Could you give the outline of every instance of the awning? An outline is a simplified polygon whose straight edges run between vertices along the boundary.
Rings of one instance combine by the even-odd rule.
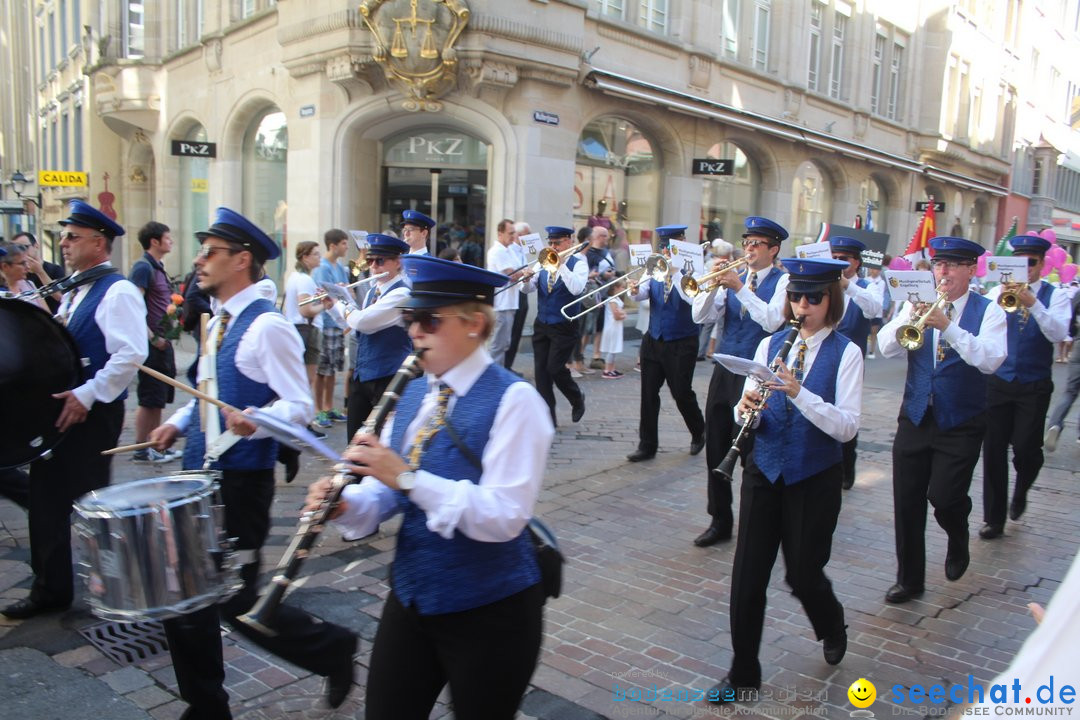
[[[749,129],[884,166],[926,175],[933,178],[1002,197],[1010,192],[1005,187],[915,161],[909,158],[868,147],[788,122],[674,90],[616,73],[603,70],[593,70],[585,78],[586,85],[611,95],[654,104],[663,107]]]

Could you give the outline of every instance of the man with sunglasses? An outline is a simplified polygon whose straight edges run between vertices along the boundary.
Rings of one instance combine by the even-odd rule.
[[[278,444],[241,412],[208,410],[204,429],[194,399],[150,434],[158,451],[167,450],[181,433],[187,433],[182,466],[186,470],[209,469],[220,472],[220,493],[225,509],[225,535],[235,538],[243,588],[224,602],[163,622],[181,697],[190,707],[184,716],[225,720],[231,717],[224,680],[220,625],[222,619],[252,642],[303,669],[328,678],[327,704],[337,708],[351,689],[356,636],[344,628],[316,620],[303,611],[286,605],[279,608],[275,620],[276,636],[267,637],[236,620],[253,606],[259,594],[260,549],[268,536]],[[314,406],[303,360],[303,343],[297,330],[263,295],[259,284],[266,262],[280,257],[280,249],[268,235],[240,214],[221,206],[210,229],[195,234],[202,245],[195,261],[197,283],[216,301],[217,310],[207,327],[208,355],[200,365],[198,380],[215,379],[219,399],[236,408],[261,407],[283,422],[304,426],[314,415]]]
[[[1043,463],[1043,429],[1053,389],[1052,372],[1056,344],[1066,338],[1071,317],[1069,294],[1040,279],[1050,242],[1038,236],[1018,236],[1009,239],[1014,255],[1026,258],[1028,263],[1027,282],[1012,288],[1019,288],[1017,312],[1007,314],[1008,356],[995,374],[988,379],[988,397],[987,430],[983,445],[983,485],[984,525],[978,533],[982,539],[990,540],[1001,536],[1004,528],[1008,495],[1008,446],[1013,446],[1013,466],[1016,471],[1016,485],[1008,511],[1009,519],[1016,520],[1025,512],[1027,492],[1034,483]],[[998,285],[989,291],[986,298],[995,304],[1006,286]]]
[[[536,388],[549,407],[553,425],[557,426],[554,386],[558,387],[572,406],[572,421],[576,423],[583,417],[585,410],[585,394],[573,379],[567,365],[578,341],[577,322],[568,320],[561,312],[561,308],[572,302],[582,294],[588,279],[588,264],[579,254],[562,259],[556,272],[552,274],[545,269],[530,277],[523,283],[521,291],[525,293],[538,292],[538,306],[532,341],[534,353],[534,372]],[[571,247],[574,230],[559,226],[547,226],[546,230],[550,247],[558,253],[563,253]]]
[[[127,389],[148,352],[144,307],[140,292],[109,263],[114,238],[124,235],[125,229],[98,210],[80,200],[72,200],[68,219],[62,220],[61,251],[75,278],[97,278],[79,285],[62,296],[57,319],[67,326],[83,358],[83,382],[73,389],[52,396],[63,403],[55,424],[66,435],[50,456],[31,463],[28,503],[31,564],[34,575],[29,595],[0,611],[10,619],[28,619],[40,613],[64,611],[71,605],[74,593],[70,531],[70,517],[73,500],[90,491],[109,485],[111,458],[100,452],[116,446],[123,422]]]
[[[789,235],[782,226],[766,218],[751,216],[746,219],[742,247],[748,261],[746,271],[729,271],[721,276],[718,283],[707,292],[699,292],[693,303],[693,320],[701,325],[714,320],[721,326],[716,352],[751,359],[761,340],[780,328],[785,322],[787,274],[774,266],[781,244]],[[705,408],[706,466],[710,526],[693,541],[700,548],[731,539],[734,525],[732,484],[713,472],[730,449],[735,427],[733,409],[741,398],[744,378],[716,364],[711,379]],[[718,260],[712,269],[719,269],[724,264]]]
[[[386,276],[369,285],[358,308],[338,302],[331,310],[335,317],[357,333],[357,350],[354,358],[347,412],[347,438],[351,438],[366,420],[404,359],[413,349],[398,304],[409,296],[409,287],[401,272],[401,256],[409,252],[409,245],[401,240],[385,234],[371,233],[366,236],[369,244],[367,257],[373,274],[386,273]]]
[[[955,582],[965,573],[970,561],[968,519],[972,506],[969,489],[986,429],[987,379],[1003,364],[1007,350],[1005,314],[997,304],[968,289],[979,257],[985,250],[980,244],[961,238],[944,236],[931,239],[933,274],[939,290],[945,293],[945,303],[931,309],[905,302],[892,320],[879,331],[879,347],[884,357],[908,356],[907,378],[893,448],[893,488],[898,565],[897,582],[886,592],[885,602],[897,604],[922,596],[925,585],[925,538],[927,502],[933,505],[935,518],[948,537],[944,577]],[[909,352],[897,342],[897,331],[925,315],[922,346]]]
[[[843,236],[836,236],[829,239],[833,258],[847,262],[849,267],[842,273],[840,281],[844,296],[844,314],[836,331],[854,342],[865,359],[872,320],[880,315],[883,301],[879,285],[871,285],[868,280],[859,277],[862,261],[862,253],[866,248],[865,244],[854,238]],[[856,454],[858,435],[856,431],[856,436],[843,444],[843,464],[844,474],[842,487],[846,490],[854,486]]]
[[[649,327],[642,340],[641,351],[641,387],[638,448],[626,458],[632,463],[654,458],[658,449],[658,420],[660,408],[660,388],[666,383],[691,436],[690,455],[697,455],[705,446],[705,422],[692,386],[700,328],[692,316],[692,298],[686,295],[681,286],[682,271],[669,264],[669,274],[663,282],[652,278],[637,288],[634,297],[639,302],[648,298],[650,309]],[[686,225],[669,225],[656,228],[660,252],[671,261],[670,243],[674,240],[685,240]]]

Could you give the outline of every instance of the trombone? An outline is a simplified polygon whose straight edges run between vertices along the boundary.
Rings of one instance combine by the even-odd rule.
[[[560,311],[567,319],[573,321],[598,308],[602,307],[608,302],[630,292],[632,288],[637,282],[630,282],[630,276],[635,273],[642,273],[650,278],[659,282],[666,280],[670,267],[668,260],[661,254],[652,254],[647,257],[645,263],[631,270],[623,276],[618,276],[586,294],[563,306]],[[627,288],[572,316],[567,314],[568,309],[578,304],[587,297],[600,294],[606,289],[622,280],[630,283]]]
[[[579,252],[590,243],[585,241],[558,253],[550,247],[545,247],[540,250],[537,263],[528,263],[513,270],[510,275],[529,269],[527,273],[520,278],[499,289],[495,294],[503,292],[512,288],[526,280],[528,276],[538,273],[541,269],[546,270],[550,273],[555,273],[566,258]]]
[[[347,285],[341,286],[343,290],[357,287],[372,281],[380,279],[389,274],[387,272],[383,272],[368,277]],[[298,306],[302,306],[313,303],[320,302],[328,296],[327,292],[323,291],[315,294],[303,300],[298,302]]]
[[[947,291],[943,283],[937,287],[938,296],[934,302],[921,314],[915,322],[903,325],[896,332],[896,340],[903,348],[909,351],[916,351],[923,346],[925,339],[924,327],[926,320],[930,313],[943,305],[947,297]]]
[[[739,266],[748,262],[748,255],[741,258],[737,259],[725,264],[721,268],[696,279],[691,276],[684,276],[680,283],[683,293],[690,297],[695,297],[699,292],[706,291],[711,292],[717,283],[713,282],[721,275],[734,269]]]

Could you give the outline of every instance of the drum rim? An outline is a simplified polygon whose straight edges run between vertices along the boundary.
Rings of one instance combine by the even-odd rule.
[[[131,517],[146,514],[151,507],[163,507],[171,509],[189,504],[194,500],[202,498],[213,499],[220,486],[218,480],[209,473],[187,471],[158,477],[147,478],[111,485],[87,493],[79,498],[74,504],[75,511],[82,517],[89,519],[102,519]],[[101,492],[147,485],[152,483],[190,481],[201,478],[205,482],[183,495],[150,506],[146,505],[122,508],[106,508],[96,505],[88,505],[85,503],[94,501]]]

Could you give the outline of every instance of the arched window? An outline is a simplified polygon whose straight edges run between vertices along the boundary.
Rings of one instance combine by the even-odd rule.
[[[193,156],[181,156],[179,160],[180,180],[179,190],[180,202],[179,225],[172,232],[180,260],[180,267],[185,274],[191,266],[199,244],[193,233],[207,229],[210,220],[209,199],[209,158]],[[207,134],[203,125],[197,124],[183,136],[184,140],[196,142],[207,142]]]
[[[803,161],[796,171],[792,186],[792,226],[789,230],[793,246],[814,242],[819,234],[821,225],[831,214],[832,188],[818,167],[810,161]]]
[[[756,166],[739,147],[732,143],[716,143],[707,153],[707,158],[731,161],[731,175],[704,176],[702,191],[700,241],[722,238],[736,246],[745,226],[744,221],[746,217],[755,214],[758,203],[757,189],[760,185],[760,175]]]
[[[858,213],[863,216],[864,228],[883,233],[887,233],[887,225],[888,199],[881,185],[872,177],[868,177],[860,185],[860,196],[858,208]],[[867,213],[868,204],[871,209],[871,213]]]
[[[598,212],[598,203],[604,201],[604,215],[611,220],[614,232],[611,243],[621,267],[625,267],[626,243],[652,243],[658,212],[659,164],[654,154],[655,143],[631,122],[619,117],[605,116],[589,123],[580,136],[577,151],[573,205],[575,223],[584,224]]]
[[[959,191],[955,191],[952,200],[952,208],[948,211],[949,225],[949,235],[956,237],[967,237],[968,234],[963,222],[964,212],[963,194]],[[938,233],[942,234],[944,223],[938,220]]]
[[[245,134],[243,145],[243,214],[278,243],[282,250],[282,257],[288,257],[287,238],[287,171],[288,135],[285,115],[275,107],[271,107],[256,115]],[[278,282],[282,280],[283,265],[281,259],[269,262],[266,268],[267,274]]]

